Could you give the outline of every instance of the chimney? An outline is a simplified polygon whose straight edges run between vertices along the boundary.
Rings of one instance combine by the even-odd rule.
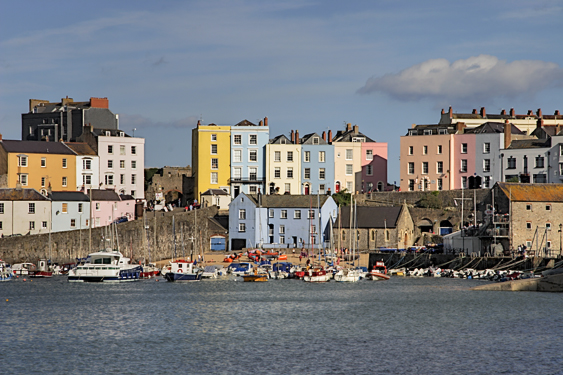
[[[464,129],[466,126],[465,122],[457,122],[456,125],[456,134],[462,134],[464,133]]]
[[[326,133],[324,130],[322,134],[322,138],[326,143]]]
[[[300,142],[299,133],[297,129],[295,132],[295,144],[300,144]]]
[[[198,120],[197,125],[198,127],[201,126],[201,120]]]
[[[449,117],[450,119],[453,118],[453,110],[451,106],[449,108]]]
[[[559,116],[560,115],[560,111],[559,110],[555,110],[554,115],[555,116]]]
[[[544,120],[542,118],[538,118],[537,122],[536,129],[540,129],[543,128],[544,124]]]
[[[2,135],[0,132],[0,142],[2,142]]]
[[[473,109],[472,114],[474,114],[474,115],[478,114],[477,109]]]
[[[511,143],[511,134],[512,126],[507,119],[506,121],[505,119],[504,130],[504,147],[505,149],[509,147]]]
[[[329,130],[328,135],[328,142],[331,143],[333,138],[332,137],[332,132],[333,131]]]
[[[514,108],[511,108],[510,111],[510,116],[514,118],[515,116],[515,112]]]
[[[532,110],[528,110],[527,115],[529,116],[533,115],[533,111]]]
[[[537,117],[541,118],[542,116],[542,111],[540,107],[537,111]]]
[[[350,131],[352,130],[351,123],[347,123],[346,127],[346,131]]]
[[[485,107],[481,107],[480,114],[484,119],[486,116],[486,112]]]
[[[411,126],[411,129],[413,129],[417,126],[416,125],[414,122]]]
[[[263,123],[261,119],[259,122],[259,126],[263,126]]]
[[[500,114],[504,116],[505,114],[506,116],[506,110],[504,109],[500,111],[502,112]]]
[[[268,117],[264,117],[264,126],[266,126],[267,128],[268,124]]]
[[[358,134],[359,132],[359,126],[357,125],[355,125],[353,126],[354,134]]]
[[[446,114],[445,113],[444,109],[442,107],[441,114],[442,115]]]
[[[291,130],[291,142],[294,143],[295,143],[295,137],[294,130]]]

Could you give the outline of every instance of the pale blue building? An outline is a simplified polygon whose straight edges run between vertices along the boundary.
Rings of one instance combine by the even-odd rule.
[[[331,228],[337,216],[337,205],[331,196],[325,195],[248,195],[241,193],[231,202],[229,210],[229,228],[230,250],[241,250],[245,248],[312,248],[317,249],[328,246],[330,242]]]
[[[302,170],[301,189],[301,193],[305,195],[314,194],[319,194],[323,195],[332,192],[331,188],[335,180],[334,165],[334,147],[326,142],[326,133],[321,137],[316,133],[312,133],[306,135],[299,140],[301,147],[301,166]]]
[[[231,156],[230,187],[231,197],[236,198],[240,193],[251,194],[257,194],[260,190],[263,194],[265,186],[265,147],[269,140],[269,135],[268,118],[266,117],[257,125],[245,120],[231,127]]]
[[[52,202],[51,217],[52,224],[51,231],[54,232],[66,231],[80,229],[89,229],[90,211],[90,201],[88,196],[82,192],[78,191],[63,191],[61,192],[51,192],[49,196]]]

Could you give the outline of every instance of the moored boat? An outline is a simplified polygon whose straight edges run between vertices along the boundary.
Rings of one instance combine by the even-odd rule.
[[[39,260],[38,265],[35,271],[29,275],[31,276],[29,277],[38,278],[44,278],[51,277],[53,276],[53,272],[49,270],[48,262],[46,259],[43,259]]]
[[[89,254],[85,262],[75,268],[71,269],[68,273],[68,282],[122,282],[139,281],[142,270],[142,266],[128,263],[130,259],[123,256],[121,252],[108,249],[106,251],[102,251]]]
[[[18,264],[14,264],[11,268],[14,275],[29,275],[33,273],[36,269],[36,265],[32,263],[16,263]]]
[[[158,269],[154,263],[149,263],[148,265],[144,265],[142,266],[143,270],[140,275],[141,280],[142,279],[149,279],[157,276],[160,274],[160,270]]]
[[[254,273],[252,274],[242,275],[243,281],[246,282],[263,282],[268,281],[268,274],[264,272],[258,272],[258,269],[254,269]]]
[[[11,269],[9,265],[5,262],[1,260],[0,261],[0,281],[9,281],[13,278],[13,274]]]
[[[335,281],[340,282],[358,282],[360,279],[360,274],[358,270],[354,269],[340,269],[334,276]]]
[[[330,274],[325,271],[322,267],[314,267],[305,272],[305,276],[304,274],[303,280],[307,282],[326,282],[330,280],[331,276]]]
[[[181,282],[196,281],[200,281],[203,273],[203,270],[195,265],[194,262],[178,259],[170,262],[170,271],[165,274],[165,279],[170,282]]]
[[[390,277],[387,273],[387,269],[384,262],[380,261],[377,261],[373,268],[367,276],[366,278],[373,280],[388,280],[391,278]]]

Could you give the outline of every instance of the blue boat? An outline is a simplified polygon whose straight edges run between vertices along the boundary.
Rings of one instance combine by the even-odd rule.
[[[278,262],[273,265],[272,270],[270,273],[270,277],[276,279],[283,279],[292,277],[291,271],[293,267],[292,263],[288,262]]]
[[[202,277],[203,273],[203,269],[196,267],[195,263],[180,259],[171,262],[171,268],[169,272],[164,275],[165,279],[170,282],[179,282],[200,281]]]
[[[253,265],[250,263],[246,262],[242,262],[240,263],[231,263],[227,268],[227,272],[237,276],[240,276],[251,273],[253,269]]]

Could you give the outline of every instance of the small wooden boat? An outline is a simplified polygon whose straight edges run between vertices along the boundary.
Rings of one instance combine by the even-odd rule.
[[[243,281],[246,282],[263,282],[268,281],[268,274],[262,273],[258,273],[256,268],[253,274],[246,275],[242,275]]]

